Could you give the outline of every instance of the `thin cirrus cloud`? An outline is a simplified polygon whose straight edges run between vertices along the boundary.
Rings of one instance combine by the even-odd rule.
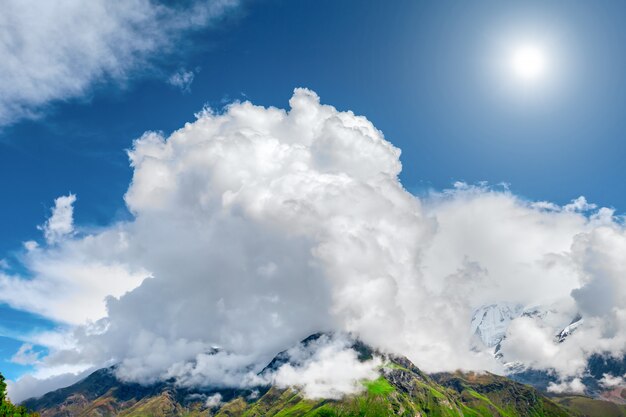
[[[579,198],[563,207],[547,202],[529,202],[508,191],[457,183],[454,188],[419,198],[407,192],[399,181],[400,153],[366,118],[321,104],[318,96],[310,90],[296,88],[288,110],[256,106],[249,102],[231,104],[222,112],[202,111],[194,122],[166,137],[150,131],[135,141],[129,155],[134,173],[124,199],[134,219],[87,233],[65,234],[60,241],[30,250],[23,256],[33,278],[0,275],[0,300],[73,325],[69,343],[53,348],[35,364],[40,376],[73,366],[80,370],[115,363],[119,378],[143,382],[172,378],[184,385],[231,385],[255,383],[256,373],[275,355],[311,333],[328,330],[349,333],[382,350],[402,354],[427,371],[470,369],[505,370],[489,351],[474,350],[469,329],[472,310],[484,304],[504,301],[527,306],[544,306],[551,311],[549,320],[539,321],[523,317],[513,321],[502,347],[506,360],[526,363],[538,369],[554,369],[563,380],[552,388],[577,387],[586,358],[596,352],[624,353],[626,305],[625,265],[626,233],[623,223],[609,208],[598,208]],[[331,342],[298,366],[276,371],[274,383],[303,385],[308,396],[336,396],[355,389],[354,381],[370,374],[372,364],[359,366],[344,344]],[[586,319],[583,325],[563,343],[555,343],[552,336],[579,313]],[[36,389],[38,379],[30,376],[11,383],[11,395],[17,400]],[[347,378],[320,378],[336,355],[355,365],[342,371]],[[39,381],[50,389],[50,380],[43,378]]]
[[[38,117],[50,103],[84,96],[96,83],[107,81],[123,84],[130,75],[149,64],[153,55],[157,53],[161,55],[171,49],[174,40],[189,30],[203,27],[213,22],[238,5],[238,0],[216,0],[187,2],[184,6],[170,6],[148,0],[131,0],[122,2],[65,0],[61,3],[51,2],[8,0],[3,3],[0,18],[0,57],[0,74],[0,125],[7,125],[24,118]]]

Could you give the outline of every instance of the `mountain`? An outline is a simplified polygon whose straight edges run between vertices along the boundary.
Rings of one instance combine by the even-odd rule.
[[[595,416],[602,417],[626,417],[626,405],[619,404],[609,401],[591,399],[588,397],[576,395],[560,395],[553,398],[554,401],[571,412],[579,415],[591,417]]]
[[[478,308],[473,312],[470,324],[470,330],[476,341],[479,341],[484,347],[491,348],[496,348],[494,352],[499,353],[497,348],[506,337],[506,333],[511,322],[515,319],[522,317],[532,318],[538,320],[545,320],[554,312],[547,308],[541,306],[537,306],[530,308],[525,308],[521,305],[505,302],[484,305]],[[555,342],[561,343],[579,327],[583,324],[584,320],[580,315],[576,315],[566,326],[564,322],[561,330],[555,332],[554,338]]]
[[[487,347],[496,347],[504,338],[509,325],[512,320],[522,315],[523,310],[523,306],[510,303],[497,303],[482,306],[474,311],[471,321],[471,333]]]
[[[562,343],[584,323],[584,321],[580,315],[579,315],[574,318],[570,324],[566,326],[563,330],[560,331],[556,337],[557,343]]]
[[[218,392],[216,389],[206,388],[188,389],[177,386],[173,381],[167,381],[146,385],[121,381],[115,375],[115,366],[98,370],[75,384],[71,386],[50,392],[39,398],[26,399],[22,404],[26,409],[38,411],[41,417],[102,416],[200,416],[204,407],[205,398]],[[223,399],[229,400],[241,396],[250,395],[251,391],[230,389],[221,389],[219,392]]]
[[[362,392],[346,396],[339,400],[305,398],[298,387],[283,388],[268,385],[245,390],[206,387],[193,389],[177,387],[173,380],[147,386],[124,382],[116,378],[114,368],[101,369],[74,385],[47,394],[40,398],[27,400],[23,405],[40,413],[42,417],[100,417],[115,416],[136,417],[143,416],[172,417],[176,416],[197,417],[349,417],[408,416],[523,417],[601,416],[603,414],[582,414],[576,409],[582,404],[588,408],[597,404],[594,400],[584,397],[584,401],[555,401],[534,388],[494,374],[456,373],[425,374],[406,358],[392,355],[382,355],[384,364],[378,369],[378,379],[362,382]],[[356,341],[350,346],[362,361],[381,354],[363,343]],[[261,373],[274,371],[292,359],[286,350],[278,354]],[[317,334],[302,341],[300,345],[305,348],[321,336]],[[220,401],[209,401],[216,398]]]
[[[470,329],[475,341],[474,348],[478,350],[483,349],[489,349],[497,359],[501,360],[510,378],[516,381],[532,385],[541,390],[545,391],[550,383],[557,383],[557,377],[548,370],[539,370],[530,368],[527,364],[519,362],[506,362],[506,353],[502,348],[502,343],[505,339],[507,330],[512,321],[520,317],[526,317],[538,320],[548,320],[553,312],[547,308],[539,306],[531,308],[524,308],[520,305],[504,302],[484,305],[475,310],[471,318]],[[626,375],[626,356],[622,358],[615,358],[610,355],[594,354],[589,358],[586,371],[581,379],[586,388],[586,394],[599,398],[605,398],[618,403],[626,403],[626,394],[622,397],[622,392],[626,392],[626,386],[606,388],[600,383],[606,373],[615,376]],[[561,330],[555,331],[554,338],[554,344],[563,343],[584,324],[584,318],[577,314],[568,322],[562,324]]]

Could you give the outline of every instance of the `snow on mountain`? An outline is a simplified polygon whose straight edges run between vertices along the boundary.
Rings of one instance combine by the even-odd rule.
[[[519,382],[532,385],[545,391],[551,383],[558,383],[558,376],[547,369],[533,369],[530,364],[519,361],[507,360],[507,354],[502,342],[506,339],[508,329],[512,321],[519,318],[532,319],[554,330],[553,342],[556,344],[563,343],[585,323],[582,316],[578,314],[572,319],[567,318],[552,307],[542,306],[524,307],[517,304],[505,302],[499,302],[481,306],[473,312],[471,320],[471,333],[474,338],[474,349],[479,350],[490,351],[496,360],[500,361],[507,376]],[[606,380],[612,378],[620,382],[618,393],[626,392],[622,375],[626,375],[626,356],[617,358],[610,356],[596,354],[589,358],[583,380],[588,394],[596,396],[602,396],[610,399],[614,388],[606,385]],[[616,402],[624,401],[625,396]]]
[[[496,303],[485,305],[475,310],[472,317],[471,324],[471,334],[476,336],[487,347],[495,347],[500,343],[506,334],[507,329],[511,321],[516,318],[521,316],[523,312],[523,306],[511,303]]]
[[[527,317],[546,322],[553,322],[555,316],[553,310],[541,306],[537,306],[526,308],[521,305],[507,302],[499,302],[481,306],[475,310],[472,316],[470,328],[471,334],[487,348],[494,348],[494,355],[498,356],[500,343],[506,337],[506,333],[511,321],[520,317]],[[556,328],[561,330],[555,332],[555,342],[561,343],[581,325],[583,324],[583,320],[581,316],[576,316],[568,325],[555,323],[551,323]]]
[[[560,332],[559,333],[555,338],[558,343],[561,343],[566,340],[567,337],[573,333],[576,329],[582,325],[584,321],[581,316],[577,316],[573,321]]]

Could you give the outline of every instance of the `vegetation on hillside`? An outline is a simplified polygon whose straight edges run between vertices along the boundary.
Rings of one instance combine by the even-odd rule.
[[[555,402],[574,413],[586,417],[626,417],[626,405],[613,403],[608,401],[599,400],[577,395],[561,395],[554,398]]]
[[[340,400],[312,400],[304,398],[296,388],[280,389],[273,387],[260,398],[254,402],[249,403],[240,397],[226,404],[216,412],[216,417],[383,417],[391,416],[422,417],[570,417],[571,414],[532,388],[491,374],[485,374],[480,377],[463,375],[440,375],[438,381],[421,372],[405,358],[395,358],[381,370],[381,378],[364,383],[364,390],[359,394],[346,397]]]
[[[13,405],[6,396],[6,385],[4,376],[0,373],[0,417],[38,417],[38,414],[34,413],[29,413],[25,407]]]

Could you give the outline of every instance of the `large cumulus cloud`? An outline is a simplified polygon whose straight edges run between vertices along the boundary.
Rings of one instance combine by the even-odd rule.
[[[626,234],[622,223],[610,209],[597,208],[580,199],[563,208],[548,202],[528,202],[503,189],[457,184],[453,189],[418,198],[407,192],[397,178],[401,170],[400,153],[366,118],[321,104],[315,92],[297,88],[287,110],[258,107],[248,102],[231,104],[222,112],[202,111],[194,121],[167,137],[151,131],[136,140],[129,154],[134,174],[125,199],[134,220],[87,233],[80,231],[25,255],[25,261],[39,266],[31,285],[48,280],[50,265],[69,264],[106,265],[116,291],[88,293],[101,310],[66,313],[51,300],[45,314],[74,324],[88,318],[91,322],[74,327],[65,348],[53,348],[39,366],[119,364],[118,377],[145,382],[174,377],[182,384],[239,384],[256,373],[277,353],[318,330],[348,332],[384,351],[406,355],[424,370],[483,369],[502,372],[501,364],[487,351],[473,349],[469,326],[472,310],[485,303],[504,301],[528,306],[547,305],[552,313],[547,320],[515,319],[508,336],[508,360],[523,360],[537,367],[555,367],[564,375],[576,376],[585,358],[593,352],[623,352],[626,309],[624,275]],[[305,380],[323,370],[326,357],[321,350],[320,362],[282,371],[280,381]],[[579,313],[585,315],[585,326],[564,343],[554,344],[553,335]],[[6,288],[19,287],[20,277],[1,277]],[[311,385],[311,395],[338,390]],[[70,288],[81,288],[71,276],[62,282]],[[372,371],[355,366],[354,378]],[[340,380],[338,386],[355,387],[351,380]],[[350,357],[350,352],[330,350],[334,354]]]
[[[135,221],[126,225],[130,252],[154,277],[132,292],[108,303],[107,329],[102,335],[85,337],[80,343],[91,348],[100,360],[113,357],[121,362],[119,374],[127,378],[145,380],[171,375],[172,364],[186,362],[215,346],[246,358],[251,363],[263,363],[278,351],[317,330],[342,329],[390,336],[401,331],[402,309],[398,299],[411,296],[399,291],[398,285],[412,285],[421,245],[433,224],[423,220],[419,202],[403,189],[396,178],[400,170],[399,153],[366,119],[319,104],[318,96],[307,90],[297,90],[290,102],[291,112],[256,107],[249,103],[232,105],[225,114],[202,113],[199,119],[166,139],[152,132],[137,140],[129,156],[136,172],[125,199],[135,217]]]

